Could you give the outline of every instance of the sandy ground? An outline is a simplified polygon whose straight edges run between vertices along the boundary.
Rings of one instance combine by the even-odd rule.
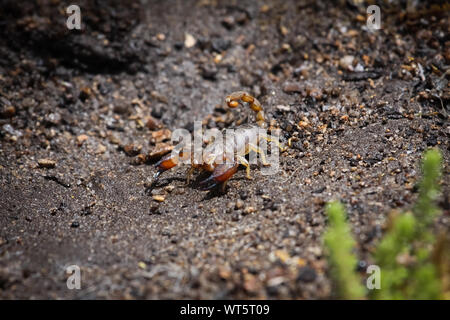
[[[83,30],[66,30],[65,1],[1,1],[0,18],[0,299],[21,298],[151,298],[269,298],[334,298],[321,239],[327,223],[323,204],[334,198],[344,202],[356,241],[361,275],[370,262],[370,253],[383,233],[388,212],[410,207],[417,195],[416,183],[420,175],[419,160],[424,149],[437,146],[444,155],[443,195],[439,201],[444,214],[436,223],[436,232],[450,231],[448,170],[450,129],[448,120],[450,48],[448,11],[422,4],[407,12],[405,6],[382,6],[382,29],[370,33],[366,27],[365,6],[352,6],[351,2],[307,1],[199,1],[109,1],[98,7],[91,1],[80,1]],[[249,113],[243,109],[229,114],[221,106],[225,95],[237,90],[247,90],[261,100],[269,120],[282,131],[282,142],[292,141],[291,148],[280,155],[280,171],[275,175],[263,176],[258,165],[252,166],[252,180],[247,180],[243,169],[233,176],[225,193],[198,190],[197,181],[185,186],[186,167],[166,172],[151,193],[145,192],[155,171],[152,153],[166,144],[164,129],[185,128],[192,131],[194,121],[203,119],[206,127],[228,128]],[[78,264],[82,274],[80,291],[67,289],[65,267]],[[157,195],[165,197],[163,202],[153,200]]]

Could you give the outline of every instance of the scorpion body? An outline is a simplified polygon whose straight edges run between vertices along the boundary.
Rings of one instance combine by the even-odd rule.
[[[196,169],[211,172],[211,176],[199,183],[203,190],[207,190],[221,184],[224,189],[228,180],[236,173],[240,164],[246,166],[246,177],[251,180],[250,171],[250,165],[245,157],[248,154],[253,151],[259,154],[263,165],[269,165],[266,160],[264,152],[259,145],[262,138],[268,141],[274,141],[266,135],[262,135],[258,134],[260,129],[264,129],[268,126],[265,121],[263,109],[259,101],[255,98],[246,92],[240,91],[233,93],[226,97],[225,102],[229,108],[235,108],[246,103],[256,114],[256,125],[247,124],[239,126],[233,132],[227,132],[225,141],[223,140],[216,140],[208,144],[203,151],[203,158],[201,162],[194,161],[192,152],[176,149],[156,163],[157,172],[154,174],[153,186],[163,171],[168,170],[178,165],[181,160],[190,161],[191,168],[188,172],[187,183],[189,183],[191,175]],[[275,141],[280,149],[285,150],[278,141]],[[221,136],[225,136],[223,132]]]

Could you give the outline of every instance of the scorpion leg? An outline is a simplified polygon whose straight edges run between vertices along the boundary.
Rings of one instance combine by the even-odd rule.
[[[249,150],[260,154],[261,160],[264,166],[268,166],[270,165],[267,161],[264,151],[259,147],[253,144],[249,144]]]
[[[186,185],[189,185],[192,177],[192,175],[197,168],[193,166],[188,170],[186,178]],[[199,168],[201,172],[201,170],[203,169]]]
[[[250,175],[250,165],[246,159],[244,157],[237,155],[237,159],[239,160],[240,164],[244,165],[246,168],[246,175],[247,179],[252,179],[252,177]]]
[[[208,190],[213,188],[219,184],[223,184],[234,175],[237,171],[239,163],[226,163],[217,166],[213,172],[207,179],[203,180],[200,184],[202,190]]]

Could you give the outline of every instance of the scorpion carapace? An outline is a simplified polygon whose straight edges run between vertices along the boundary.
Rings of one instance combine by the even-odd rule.
[[[259,154],[263,165],[268,165],[264,152],[260,147],[261,138],[267,141],[274,141],[280,149],[284,151],[284,147],[278,142],[270,138],[265,134],[259,134],[262,129],[265,133],[266,124],[263,110],[260,102],[248,93],[243,91],[239,91],[232,93],[225,98],[226,105],[231,108],[235,108],[246,103],[256,114],[256,120],[257,126],[248,124],[237,127],[231,134],[227,130],[226,139],[215,140],[207,145],[203,151],[203,155],[201,161],[195,161],[191,147],[187,148],[180,148],[181,144],[174,149],[171,153],[163,157],[156,165],[157,171],[154,176],[152,186],[154,186],[161,173],[174,167],[181,163],[188,161],[191,166],[187,178],[187,183],[189,183],[190,178],[195,169],[212,172],[208,178],[200,182],[200,189],[207,190],[221,184],[224,189],[228,180],[236,173],[240,164],[246,167],[246,177],[251,180],[250,171],[250,165],[245,156],[252,151]],[[222,132],[223,137],[226,134]]]

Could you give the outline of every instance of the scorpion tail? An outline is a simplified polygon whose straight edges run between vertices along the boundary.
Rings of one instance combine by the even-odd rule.
[[[248,93],[243,91],[238,91],[232,93],[225,98],[226,105],[231,108],[235,108],[244,102],[248,103],[250,108],[256,113],[256,122],[260,127],[265,128],[267,127],[265,120],[264,112],[261,104],[256,98],[252,96]]]

